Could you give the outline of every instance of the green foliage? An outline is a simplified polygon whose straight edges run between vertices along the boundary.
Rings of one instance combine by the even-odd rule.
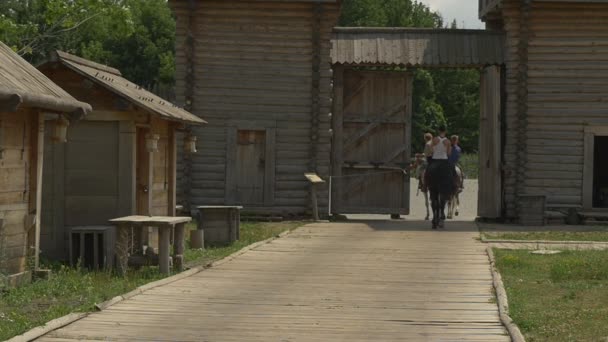
[[[344,0],[342,10],[342,15],[339,22],[341,26],[358,27],[439,27],[443,26],[443,22],[442,18],[438,13],[431,11],[429,7],[420,2],[408,0],[386,0],[382,1],[372,0]]]
[[[431,74],[435,82],[436,98],[437,103],[443,108],[449,131],[449,134],[456,134],[460,136],[460,145],[465,153],[474,153],[478,151],[479,129],[479,85],[480,75],[478,70],[471,69],[469,70],[447,69],[448,70],[432,70]]]
[[[10,46],[34,64],[45,60],[49,52],[56,50],[63,50],[95,61],[113,66],[121,70],[126,77],[137,83],[150,88],[158,83],[171,84],[174,80],[174,49],[175,23],[165,0],[26,0],[4,0],[0,5],[0,39]]]
[[[523,332],[527,341],[600,341],[608,337],[608,326],[605,322],[608,318],[608,262],[608,251],[567,251],[554,255],[534,255],[525,250],[495,250],[497,266],[502,276],[508,296],[511,316]]]
[[[148,282],[162,278],[156,268],[145,268],[138,271],[131,270],[125,278],[117,277],[108,272],[90,272],[64,267],[55,268],[50,280],[38,281],[20,288],[10,290],[0,294],[0,340],[5,340],[56,318],[75,312],[85,312],[94,310],[94,305],[130,291]]]
[[[463,153],[460,158],[459,163],[461,168],[464,173],[466,179],[478,179],[479,175],[479,158],[478,154],[471,154]]]

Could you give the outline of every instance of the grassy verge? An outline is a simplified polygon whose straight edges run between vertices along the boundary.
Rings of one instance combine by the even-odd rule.
[[[521,329],[528,341],[604,341],[608,339],[608,278],[608,251],[567,251],[554,255],[535,255],[527,251],[495,250],[496,263],[504,282],[508,297],[511,316]]]
[[[109,272],[93,272],[83,271],[57,265],[50,280],[38,281],[26,286],[8,291],[0,294],[0,341],[22,334],[30,329],[43,324],[51,320],[73,312],[83,312],[94,311],[94,305],[130,291],[149,282],[163,278],[156,267],[148,267],[137,270],[130,270],[125,278],[117,277]],[[253,243],[275,236],[284,231],[293,229],[304,224],[303,222],[283,222],[279,223],[241,223],[241,239],[235,243],[227,246],[211,247],[205,250],[187,250],[185,256],[188,266],[192,267],[225,257]],[[190,225],[189,229],[194,229],[196,225]]]
[[[543,231],[521,232],[483,232],[485,238],[488,239],[513,240],[537,240],[560,241],[587,241],[608,242],[608,227],[601,230],[591,231],[582,231],[578,232],[566,231]]]

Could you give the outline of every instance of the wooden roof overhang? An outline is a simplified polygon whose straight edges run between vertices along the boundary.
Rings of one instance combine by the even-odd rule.
[[[120,71],[114,68],[87,60],[61,51],[56,51],[51,57],[51,62],[58,62],[85,78],[127,101],[136,107],[165,120],[177,122],[185,124],[196,125],[206,124],[206,121],[191,113],[169,102],[150,92],[138,85],[131,82],[123,77]]]
[[[86,103],[78,101],[62,89],[34,67],[22,58],[6,45],[0,42],[0,110],[10,112],[15,112],[22,106],[41,109],[49,112],[66,114],[70,120],[78,120],[92,110],[91,106]]]
[[[332,64],[378,66],[425,67],[460,68],[481,67],[491,65],[504,65],[504,47],[505,41],[504,32],[480,30],[437,29],[397,28],[350,28],[336,27],[333,31],[331,43],[331,56]]]

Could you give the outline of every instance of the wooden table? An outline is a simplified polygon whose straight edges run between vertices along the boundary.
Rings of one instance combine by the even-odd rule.
[[[212,243],[231,243],[239,239],[240,235],[240,214],[241,206],[198,206],[196,207],[199,212],[198,229],[204,230],[205,241]]]
[[[186,223],[192,220],[190,217],[148,216],[128,216],[114,219],[108,221],[117,227],[116,233],[115,252],[117,261],[116,265],[118,272],[122,275],[126,274],[128,263],[128,248],[129,232],[132,227],[154,227],[158,228],[159,234],[159,268],[161,273],[165,274],[169,274],[169,256],[171,231],[174,230],[174,266],[180,272],[183,268],[184,238],[185,234],[184,229]]]

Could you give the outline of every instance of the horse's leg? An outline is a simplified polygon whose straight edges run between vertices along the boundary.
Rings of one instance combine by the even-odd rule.
[[[454,199],[451,195],[448,199],[447,204],[447,208],[448,212],[447,215],[447,219],[452,219],[453,215],[453,205]]]
[[[436,191],[432,191],[431,189],[430,193],[431,197],[431,207],[433,212],[432,227],[434,229],[436,229],[439,221],[439,193]]]
[[[447,199],[445,195],[444,194],[440,194],[438,195],[439,197],[439,207],[440,219],[442,220],[446,220],[445,209],[447,203]]]
[[[446,198],[447,196],[443,194],[440,194],[439,197],[439,210],[441,213],[441,219],[438,224],[440,228],[443,228],[443,222],[445,219],[445,214]]]
[[[425,204],[426,210],[426,215],[425,220],[429,220],[430,215],[429,210],[429,200],[428,191],[424,192],[423,192]]]
[[[455,206],[456,204],[455,211],[455,215],[458,216],[459,214],[459,195],[458,192],[455,196]]]

